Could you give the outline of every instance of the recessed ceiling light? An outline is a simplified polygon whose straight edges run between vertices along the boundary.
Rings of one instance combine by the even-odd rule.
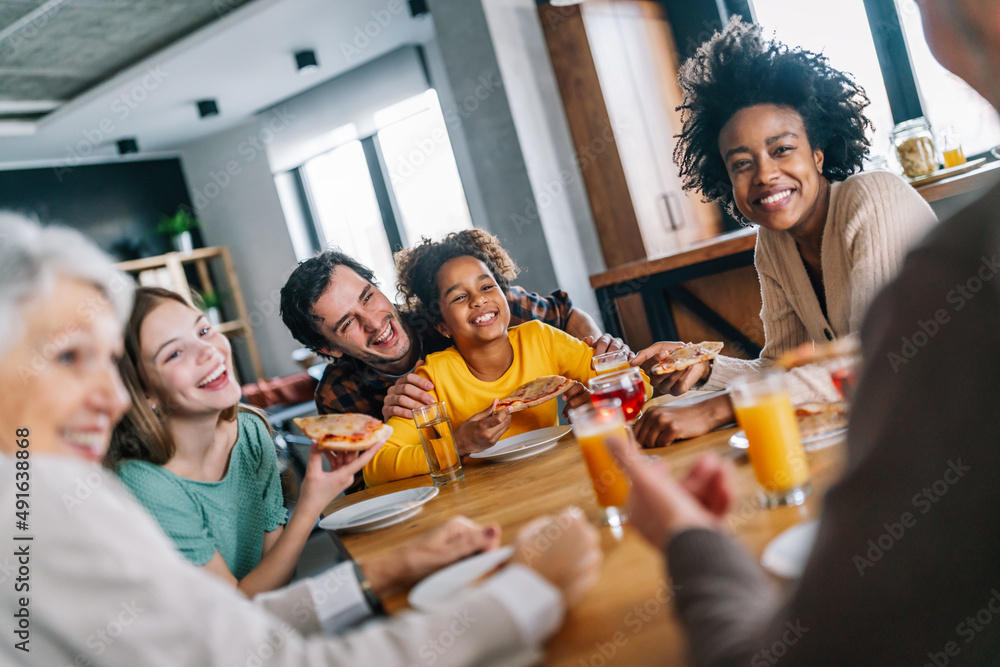
[[[201,100],[196,103],[199,115],[202,118],[212,117],[219,115],[219,109],[216,100],[212,99],[208,99],[204,100]]]
[[[296,62],[297,68],[300,73],[305,73],[310,72],[318,68],[318,63],[315,52],[312,50],[303,50],[295,53],[294,55]]]
[[[136,138],[125,138],[117,141],[118,154],[123,155],[137,153],[139,152],[139,150]]]

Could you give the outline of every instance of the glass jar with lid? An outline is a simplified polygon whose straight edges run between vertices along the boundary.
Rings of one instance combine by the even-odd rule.
[[[928,175],[936,171],[939,167],[939,162],[930,126],[925,117],[920,117],[897,124],[893,130],[893,141],[902,167],[906,176],[910,178],[915,178]]]

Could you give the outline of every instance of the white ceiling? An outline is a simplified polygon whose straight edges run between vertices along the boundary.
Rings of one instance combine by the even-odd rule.
[[[124,137],[137,137],[141,152],[138,157],[175,153],[182,145],[248,121],[255,112],[265,109],[403,45],[428,42],[433,36],[433,25],[429,15],[411,18],[406,0],[255,0],[175,43],[67,103],[35,124],[33,134],[0,137],[0,168],[31,166],[72,166],[93,160],[106,161],[117,156],[116,141]],[[316,53],[320,68],[306,75],[296,72],[293,52],[312,48]],[[207,119],[199,119],[194,101],[207,98],[217,99],[221,115]],[[216,0],[217,6],[225,8],[227,0]]]

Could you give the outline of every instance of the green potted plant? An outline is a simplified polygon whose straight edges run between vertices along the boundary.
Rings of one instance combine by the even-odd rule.
[[[198,220],[189,208],[181,206],[173,216],[162,216],[157,227],[157,232],[170,238],[176,250],[183,253],[190,253],[193,249],[193,238],[191,232],[199,227]]]
[[[221,304],[224,297],[223,293],[211,290],[207,290],[203,293],[193,292],[193,299],[196,306],[205,313],[206,317],[212,325],[217,327],[222,323],[221,314]]]

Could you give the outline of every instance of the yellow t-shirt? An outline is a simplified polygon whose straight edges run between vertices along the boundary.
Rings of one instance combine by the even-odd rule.
[[[508,334],[514,352],[512,365],[499,380],[491,382],[480,381],[471,372],[455,347],[426,356],[425,365],[415,371],[434,383],[435,390],[429,393],[446,404],[453,429],[491,405],[494,398],[504,398],[520,386],[545,375],[559,375],[585,383],[596,374],[591,367],[593,351],[588,345],[560,330],[536,320],[509,329]],[[393,416],[387,423],[394,428],[393,435],[364,470],[365,481],[369,486],[428,473],[429,469],[413,420]],[[511,426],[501,439],[558,424],[559,401],[553,400],[541,405],[511,414]],[[651,393],[651,386],[646,382],[647,398]]]

